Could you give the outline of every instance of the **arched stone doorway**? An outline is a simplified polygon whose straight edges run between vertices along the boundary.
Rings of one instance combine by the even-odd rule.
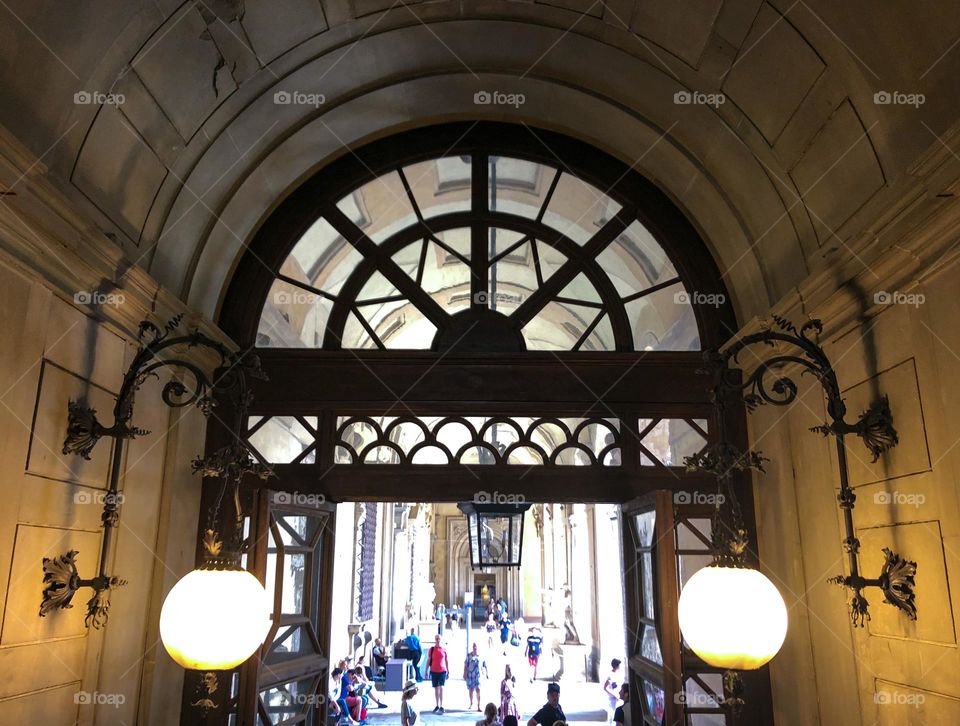
[[[692,225],[654,185],[596,149],[555,134],[525,127],[472,123],[414,131],[353,151],[307,181],[266,219],[235,272],[220,323],[236,340],[255,346],[270,379],[257,383],[246,436],[253,449],[278,474],[271,487],[306,499],[320,512],[341,501],[463,501],[504,491],[533,502],[624,504],[624,552],[629,550],[626,604],[633,696],[655,722],[681,723],[684,705],[674,698],[685,678],[706,678],[707,669],[683,654],[673,609],[685,559],[704,551],[680,547],[696,528],[696,506],[677,506],[670,492],[712,487],[702,474],[684,474],[681,461],[711,440],[713,412],[700,351],[721,344],[735,328],[731,307],[716,267]],[[284,692],[317,690],[327,670],[333,530],[327,528],[317,561],[312,615],[290,613],[277,593],[277,623],[312,617],[318,637],[295,675],[289,658],[273,663],[271,645],[247,665],[222,712],[236,710],[242,724],[271,719],[272,710],[299,723],[312,723],[317,713],[293,708]],[[262,492],[254,498],[252,531],[267,540],[287,511]],[[249,566],[260,575],[279,572],[270,546],[253,548]],[[673,545],[655,552],[645,536],[652,526]],[[770,709],[763,695],[752,703],[758,715]],[[765,671],[755,681],[768,694]],[[187,681],[184,718],[191,718]],[[460,587],[472,577],[454,572]],[[213,425],[209,444],[223,434]]]

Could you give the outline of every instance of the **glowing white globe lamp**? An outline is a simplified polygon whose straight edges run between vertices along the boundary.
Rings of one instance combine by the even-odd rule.
[[[678,607],[679,624],[686,643],[700,658],[710,665],[730,670],[752,670],[761,667],[776,655],[784,641],[788,623],[787,611],[783,598],[772,582],[756,569],[744,566],[734,567],[714,564],[698,570],[688,581],[681,592]]]
[[[272,603],[263,586],[253,574],[243,569],[201,569],[194,569],[172,588],[162,607],[159,626],[161,638],[168,653],[181,667],[199,670],[226,670],[241,664],[263,643],[271,625]]]

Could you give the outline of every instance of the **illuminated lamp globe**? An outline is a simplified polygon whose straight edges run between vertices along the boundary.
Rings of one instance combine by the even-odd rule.
[[[687,645],[706,663],[720,668],[734,670],[752,670],[761,667],[775,656],[781,647],[786,634],[788,621],[786,606],[778,590],[766,576],[753,568],[712,565],[698,570],[684,586],[678,604],[679,625]]]
[[[263,586],[252,573],[238,569],[195,569],[179,581],[171,590],[162,607],[159,626],[161,638],[168,653],[183,668],[199,670],[223,670],[233,668],[245,661],[263,642],[271,625],[271,601]]]

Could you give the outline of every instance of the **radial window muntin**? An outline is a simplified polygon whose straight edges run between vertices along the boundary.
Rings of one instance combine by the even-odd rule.
[[[281,348],[448,350],[455,345],[462,352],[542,350],[612,351],[700,349],[701,336],[692,288],[681,279],[679,263],[650,229],[642,205],[615,186],[606,196],[596,181],[575,173],[557,160],[530,155],[508,146],[503,149],[469,147],[469,153],[437,153],[382,166],[316,205],[312,227],[331,225],[339,240],[324,252],[330,261],[323,284],[311,285],[301,265],[293,269],[294,253],[281,262],[263,307],[257,337],[258,346]],[[576,219],[564,221],[558,190],[568,187],[582,196]],[[439,179],[433,204],[424,203],[423,176]],[[388,197],[369,200],[360,190],[380,187],[390,178]],[[511,167],[525,171],[513,180],[500,172]],[[470,186],[463,182],[469,158]]]

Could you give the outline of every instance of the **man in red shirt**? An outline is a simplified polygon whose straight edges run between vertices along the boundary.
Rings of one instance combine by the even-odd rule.
[[[442,646],[441,636],[439,634],[435,636],[435,645],[431,647],[428,653],[428,663],[432,682],[435,692],[436,706],[432,712],[444,714],[443,701],[443,689],[449,668],[447,653]]]

